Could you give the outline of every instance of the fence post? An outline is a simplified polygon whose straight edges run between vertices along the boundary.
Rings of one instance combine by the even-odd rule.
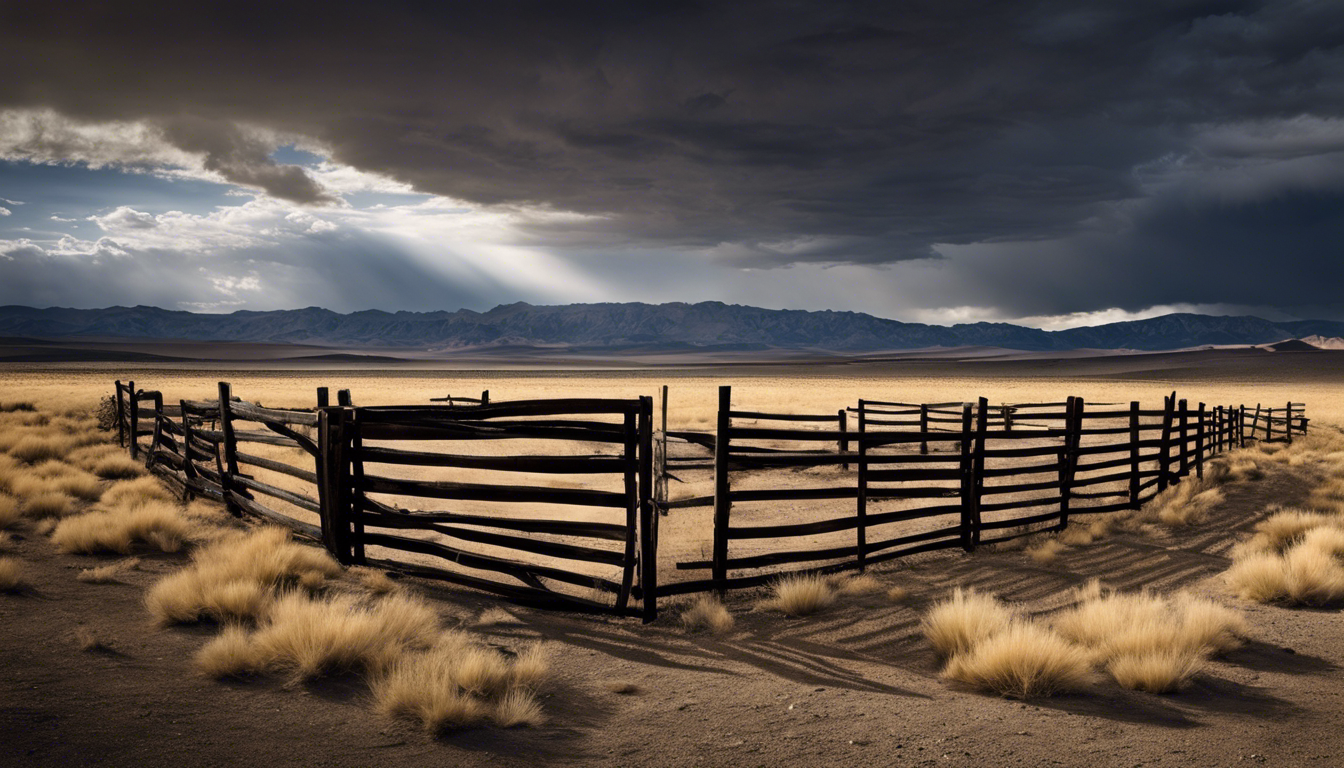
[[[192,488],[199,483],[198,477],[192,457],[194,434],[188,413],[188,408],[186,400],[180,400],[182,427],[182,453],[184,461],[184,475],[187,481],[187,488],[184,494],[184,500],[189,502],[197,495]]]
[[[125,400],[121,382],[118,380],[114,382],[115,386],[115,408],[118,437],[118,443],[122,448],[126,447],[125,440],[125,427],[124,420],[126,415]]]
[[[920,411],[919,430],[922,436],[927,434],[928,430],[928,404],[920,404]],[[920,449],[921,456],[928,453],[928,443],[926,438],[921,440]]]
[[[625,614],[628,604],[635,573],[638,567],[636,544],[641,511],[639,507],[638,476],[640,465],[637,412],[626,412],[623,421],[623,484],[626,512],[626,534],[622,577],[614,608],[617,614]]]
[[[1060,492],[1060,516],[1056,531],[1067,528],[1071,498],[1071,489],[1075,451],[1074,445],[1079,421],[1077,417],[1081,404],[1081,397],[1069,396],[1066,401],[1064,448],[1060,454],[1058,473]]]
[[[973,548],[979,545],[981,537],[981,502],[985,456],[985,447],[988,413],[988,403],[986,398],[982,397],[978,399],[978,411],[975,429],[975,443],[973,449],[971,472],[972,500],[971,521],[972,529],[971,542]]]
[[[133,381],[128,381],[128,417],[129,451],[130,458],[134,460],[139,458],[138,434],[139,404]]]
[[[344,407],[352,407],[353,404],[351,394],[349,389],[342,389],[337,392],[338,405]]]
[[[242,517],[242,508],[231,498],[235,494],[248,497],[247,489],[235,490],[232,480],[239,472],[236,451],[236,441],[231,410],[231,385],[227,382],[218,382],[218,389],[220,430],[223,436],[222,443],[221,482],[226,508],[236,516]]]
[[[1291,401],[1288,401],[1285,413],[1285,434],[1288,445],[1292,443],[1292,416],[1293,410]]]
[[[1164,406],[1162,420],[1162,430],[1159,457],[1159,470],[1157,484],[1158,494],[1168,488],[1169,480],[1170,447],[1173,418],[1173,412],[1175,405],[1174,392],[1172,396],[1164,397]]]
[[[1140,401],[1131,401],[1130,406],[1129,428],[1130,432],[1130,464],[1129,493],[1130,509],[1139,509],[1140,481]]]
[[[973,493],[972,484],[972,406],[968,403],[963,405],[962,422],[962,439],[960,443],[960,461],[959,465],[961,480],[960,494],[961,508],[960,533],[963,549],[968,553],[974,550],[971,499]]]
[[[657,469],[657,479],[655,487],[656,500],[661,504],[668,500],[669,479],[667,475],[668,447],[668,422],[667,418],[669,389],[667,385],[663,385],[661,395],[661,424],[662,428],[660,436],[661,456],[662,463]],[[665,509],[661,514],[666,514]]]
[[[1204,452],[1206,407],[1204,402],[1198,403],[1196,432],[1195,439],[1195,448],[1196,474],[1198,478],[1203,478],[1204,474]]]
[[[329,391],[328,387],[323,386],[316,389],[317,405],[318,408],[330,407]]]
[[[864,438],[866,434],[866,420],[864,400],[860,399],[859,403],[857,421],[858,441],[857,493],[856,512],[858,520],[856,530],[857,561],[859,570],[863,571],[866,567],[866,517],[867,495],[867,446]]]
[[[657,619],[657,541],[658,515],[653,503],[653,404],[651,396],[640,396],[639,429],[639,493],[641,554],[640,559],[640,582],[644,624]]]
[[[481,405],[483,406],[489,404],[489,390],[483,390],[481,396]]]
[[[319,496],[321,525],[324,544],[340,563],[348,565],[352,562],[350,535],[351,501],[347,426],[349,411],[342,407],[328,407],[319,411]]]
[[[1010,405],[1004,404],[1001,409],[1002,413],[1002,418],[1005,432],[1011,432],[1012,426],[1012,415],[1014,410]]]
[[[714,497],[714,516],[712,576],[717,591],[721,594],[726,590],[728,546],[728,531],[731,508],[729,474],[731,385],[720,385],[718,395],[718,407],[714,463],[715,482]]]
[[[1179,410],[1179,421],[1180,443],[1179,454],[1180,458],[1179,467],[1179,476],[1183,478],[1189,474],[1188,425],[1188,403],[1187,399],[1181,399],[1178,404]]]
[[[847,433],[847,413],[845,409],[840,409],[837,416],[839,433],[843,433],[838,442],[838,449],[841,454],[847,453],[849,449],[849,441],[845,433]],[[841,465],[843,470],[849,470],[849,463],[845,460]]]

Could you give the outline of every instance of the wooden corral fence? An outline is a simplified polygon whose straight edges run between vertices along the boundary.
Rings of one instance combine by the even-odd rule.
[[[1191,473],[1202,477],[1206,458],[1252,439],[1290,441],[1308,428],[1303,403],[1278,408],[1192,405],[1171,395],[1160,410],[1143,410],[1139,403],[1087,405],[1079,396],[1055,403],[995,405],[982,398],[976,403],[916,404],[863,400],[847,411],[857,417],[853,430],[840,419],[837,430],[777,425],[781,422],[835,424],[837,416],[772,413],[733,409],[731,387],[720,387],[717,427],[708,457],[685,457],[667,462],[667,473],[713,468],[713,494],[659,502],[662,510],[713,507],[713,543],[710,558],[676,562],[678,571],[709,571],[709,578],[666,584],[661,594],[750,587],[768,583],[789,571],[837,572],[926,551],[957,547],[966,549],[1067,527],[1071,512],[1100,513],[1136,508]],[[759,482],[764,471],[835,467],[823,486],[791,487],[784,473],[779,483]],[[771,506],[770,524],[749,524],[761,503]],[[667,432],[692,444],[705,445],[705,433]],[[735,478],[751,476],[756,487],[738,489]]]
[[[231,512],[275,522],[324,545],[340,560],[451,581],[530,603],[655,618],[659,596],[762,585],[791,572],[838,572],[920,552],[977,546],[1067,527],[1071,514],[1134,509],[1182,478],[1202,475],[1206,458],[1252,440],[1290,441],[1308,429],[1304,406],[1193,406],[1171,394],[1160,409],[1085,403],[1082,398],[1035,404],[948,403],[919,404],[866,400],[834,413],[808,415],[734,409],[731,387],[721,387],[715,432],[668,431],[665,387],[660,429],[655,429],[652,398],[492,401],[488,398],[435,398],[444,405],[355,407],[347,389],[331,405],[327,388],[319,388],[314,409],[275,409],[237,398],[228,383],[219,383],[217,400],[164,403],[163,394],[116,382],[117,429],[121,443],[188,499],[199,496],[224,502]],[[711,511],[712,547],[700,558],[671,563],[673,577],[659,573],[658,515],[697,507]],[[712,479],[712,494],[669,500],[667,483],[698,472]],[[773,513],[763,524],[751,510],[765,504]],[[536,453],[508,448],[525,439]]]

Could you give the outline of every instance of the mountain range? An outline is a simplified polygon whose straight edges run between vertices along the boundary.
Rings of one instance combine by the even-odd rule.
[[[0,336],[48,338],[105,338],[301,344],[346,348],[411,348],[442,351],[512,347],[624,350],[798,349],[856,353],[936,347],[984,346],[1033,351],[1088,349],[1170,350],[1211,345],[1256,345],[1312,336],[1328,340],[1344,336],[1344,322],[1320,320],[1277,322],[1251,316],[1213,316],[1177,313],[1149,319],[1050,331],[1004,323],[977,323],[942,326],[902,322],[856,312],[776,310],[714,302],[660,304],[614,303],[535,306],[519,302],[486,311],[389,312],[372,310],[342,314],[321,308],[205,314],[143,306],[94,309],[0,307]]]

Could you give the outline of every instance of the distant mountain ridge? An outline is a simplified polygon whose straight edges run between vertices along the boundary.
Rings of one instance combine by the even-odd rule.
[[[867,352],[935,347],[989,346],[1030,351],[1070,350],[1087,348],[1156,351],[1211,345],[1255,345],[1311,336],[1331,338],[1344,336],[1344,322],[1319,320],[1275,322],[1252,316],[1226,317],[1180,314],[1052,332],[1004,323],[960,324],[948,327],[896,321],[855,312],[775,310],[716,302],[660,304],[616,303],[537,306],[521,303],[499,306],[487,311],[388,312],[372,310],[342,314],[319,308],[203,314],[141,306],[91,309],[0,307],[0,336],[49,337],[102,337],[308,344],[336,347],[394,347],[450,350],[501,346],[618,349],[816,349],[843,352]]]

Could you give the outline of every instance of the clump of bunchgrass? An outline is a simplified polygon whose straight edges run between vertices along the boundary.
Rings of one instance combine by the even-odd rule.
[[[140,562],[139,558],[127,558],[108,565],[82,570],[76,577],[79,581],[89,583],[114,583],[123,574],[138,567]]]
[[[970,590],[956,588],[948,599],[937,602],[924,617],[921,626],[923,633],[933,646],[938,656],[945,659],[969,650],[976,644],[1008,627],[1015,617],[1013,611],[1002,604],[995,597]]]
[[[14,593],[21,590],[25,584],[21,562],[15,557],[0,557],[0,592]]]
[[[773,596],[759,604],[762,609],[779,611],[790,617],[800,617],[814,614],[831,606],[836,601],[836,591],[827,578],[816,574],[793,574],[777,580],[772,587]]]
[[[129,554],[136,544],[147,545],[164,552],[177,552],[192,533],[190,523],[182,516],[180,506],[170,502],[152,500],[136,504],[124,505],[92,512],[62,520],[52,533],[52,542],[64,553],[112,553]]]
[[[708,631],[714,634],[723,634],[731,631],[734,625],[734,619],[723,604],[714,595],[706,593],[698,596],[681,611],[680,620],[683,627],[689,632]]]
[[[943,673],[944,677],[1005,696],[1019,698],[1046,696],[1081,690],[1091,682],[1093,675],[1091,658],[1087,652],[1030,621],[1015,619],[997,631],[973,644],[970,648],[951,657]]]

